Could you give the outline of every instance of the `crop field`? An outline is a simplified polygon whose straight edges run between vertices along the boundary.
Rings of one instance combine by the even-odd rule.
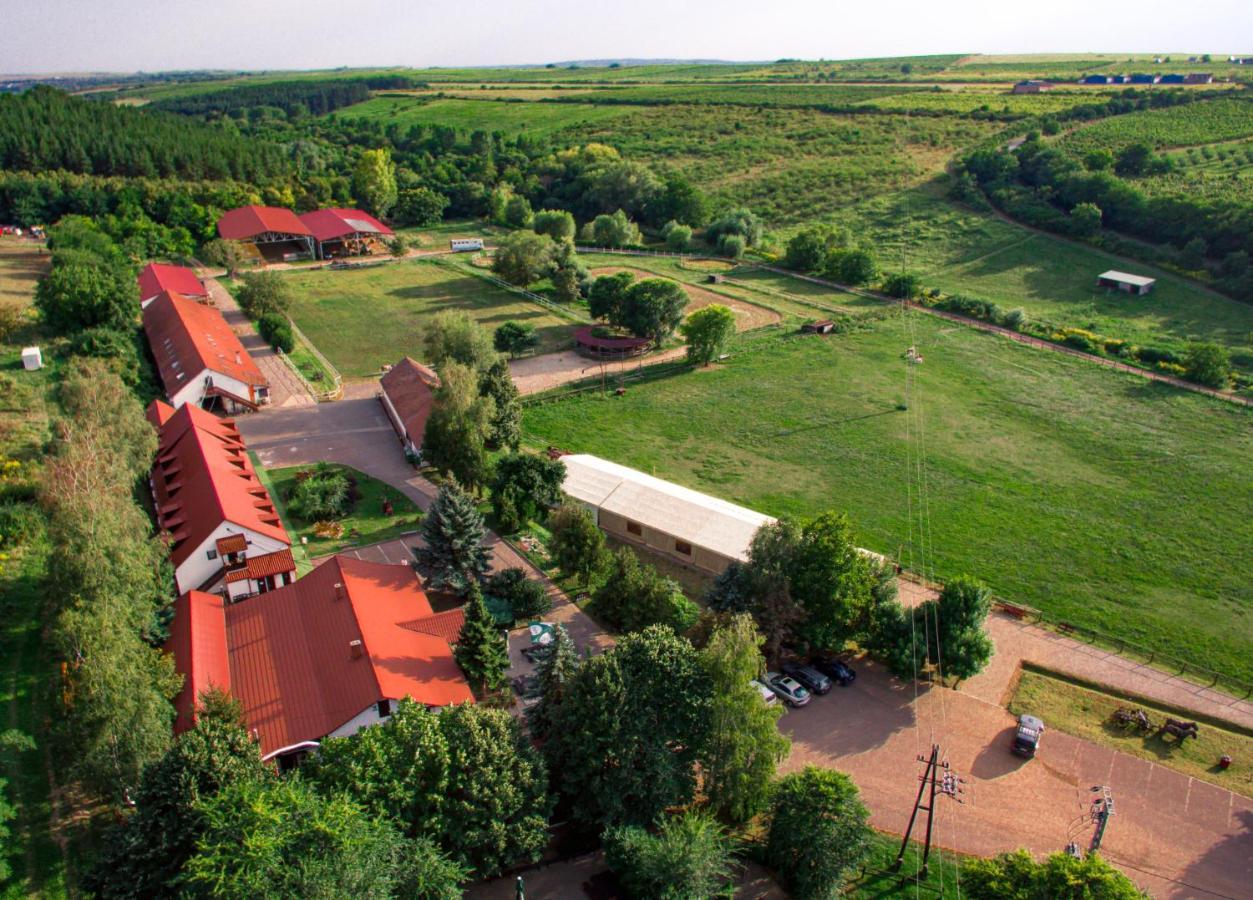
[[[1253,139],[1195,147],[1168,153],[1176,167],[1170,174],[1147,177],[1140,180],[1137,185],[1147,194],[1162,196],[1179,196],[1194,199],[1221,200],[1253,203]]]
[[[535,325],[541,338],[540,352],[549,352],[569,344],[570,324],[537,305],[478,278],[432,262],[410,261],[365,269],[341,271],[319,270],[286,274],[295,297],[290,314],[300,328],[346,377],[370,377],[405,354],[421,358],[423,323],[442,309],[464,310],[489,331],[510,319]]]
[[[754,84],[732,85],[723,84],[701,85],[697,84],[608,88],[580,96],[591,103],[631,103],[643,105],[695,104],[820,108],[826,106],[841,107],[878,97],[907,93],[918,93],[921,89],[904,85],[880,86],[869,85],[771,84]]]
[[[1253,99],[1233,97],[1202,101],[1179,106],[1137,112],[1101,120],[1072,132],[1058,141],[1060,147],[1075,154],[1082,154],[1095,149],[1107,149],[1116,152],[1131,144],[1142,142],[1156,149],[1206,144],[1243,138],[1253,135]]]
[[[998,124],[951,117],[918,119],[877,115],[825,115],[797,109],[742,110],[705,106],[671,106],[631,110],[631,115],[570,129],[564,136],[582,142],[595,141],[613,145],[630,158],[679,170],[704,187],[718,205],[747,205],[774,227],[826,218],[867,197],[916,184],[940,173],[955,150],[975,143],[1004,127]],[[622,110],[630,107],[597,107]]]
[[[1077,106],[1099,102],[1100,98],[1089,92],[1068,92],[1056,91],[1040,94],[1013,94],[1008,88],[995,92],[984,90],[935,90],[895,93],[889,93],[863,100],[857,105],[885,110],[942,112],[956,114],[967,114],[978,111],[1027,116],[1060,112]]]
[[[997,594],[1138,644],[1165,649],[1246,679],[1253,674],[1247,648],[1253,636],[1253,559],[1247,554],[1247,511],[1253,503],[1253,483],[1234,461],[1253,454],[1253,412],[926,317],[883,321],[871,331],[827,339],[787,335],[740,338],[727,365],[630,388],[624,398],[577,398],[527,408],[523,427],[528,443],[597,454],[774,515],[813,515],[828,509],[847,510],[863,545],[920,564],[920,554],[901,553],[908,539],[906,453],[924,450],[922,436],[908,437],[903,353],[913,343],[924,352],[910,409],[924,422],[928,519],[927,573],[942,577],[968,572],[985,580]]]
[[[386,94],[337,111],[336,116],[377,121],[384,125],[442,125],[468,131],[480,129],[543,136],[576,126],[588,127],[627,115],[634,111],[632,107],[567,103],[523,103],[453,99],[428,99],[412,95]]]

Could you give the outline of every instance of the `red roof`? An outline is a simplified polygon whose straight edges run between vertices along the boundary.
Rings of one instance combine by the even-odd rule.
[[[228,211],[219,218],[217,225],[219,235],[223,238],[235,240],[245,240],[269,232],[305,236],[313,234],[294,212],[285,208],[254,206],[245,206]]]
[[[222,622],[206,616],[184,615],[185,606],[196,601],[181,599],[166,648],[174,654],[178,672],[195,674],[196,648],[224,644],[228,658],[230,691],[243,707],[248,728],[258,733],[263,754],[325,737],[380,700],[409,698],[432,707],[474,700],[446,639],[409,627],[408,623],[435,617],[410,565],[384,565],[337,555],[295,583],[225,607]],[[180,721],[190,720],[190,704],[195,695],[178,695]],[[208,638],[197,633],[201,628],[217,631]],[[354,656],[352,641],[360,641],[360,656]]]
[[[148,300],[164,292],[172,292],[194,297],[208,297],[208,291],[192,270],[184,267],[150,262],[139,274],[138,281],[141,302]]]
[[[215,308],[198,303],[176,293],[166,292],[159,295],[142,310],[143,326],[167,394],[171,398],[186,385],[201,377],[205,371],[215,372],[254,386],[268,386],[267,381],[221,313]]]
[[[232,583],[248,579],[257,580],[283,573],[294,573],[296,568],[293,555],[289,547],[281,550],[255,556],[246,557],[244,568],[229,573],[226,577],[227,583]]]
[[[147,419],[156,429],[160,429],[176,411],[172,406],[159,399],[154,399],[147,408],[145,414]]]
[[[256,474],[233,420],[220,419],[192,404],[186,404],[175,412],[159,430],[159,445],[152,473],[153,492],[156,498],[158,525],[172,535],[171,559],[177,568],[225,522],[274,539],[289,546],[290,542],[268,493]]]
[[[174,655],[178,671],[186,677],[174,703],[177,713],[174,728],[176,734],[193,726],[196,706],[202,693],[213,687],[228,691],[231,685],[226,636],[224,601],[221,596],[192,590],[176,599],[169,638],[164,648]]]
[[[433,405],[433,391],[440,385],[439,378],[434,371],[408,357],[404,357],[379,379],[381,386],[401,420],[409,439],[419,446],[422,442],[425,426]]]
[[[300,215],[299,219],[311,232],[319,243],[355,234],[377,234],[387,236],[394,234],[392,230],[364,211],[356,209],[328,208]]]

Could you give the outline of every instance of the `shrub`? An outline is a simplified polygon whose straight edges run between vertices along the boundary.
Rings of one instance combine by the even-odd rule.
[[[604,835],[606,861],[629,897],[645,900],[682,900],[686,898],[703,898],[727,895],[731,888],[734,869],[732,855],[736,843],[708,812],[689,811],[665,819],[654,834],[637,826],[618,826],[609,828]]]
[[[552,609],[552,601],[543,583],[537,580],[527,578],[524,569],[514,567],[503,570],[490,576],[485,585],[484,593],[507,602],[515,620],[528,620],[541,617]]]
[[[299,479],[288,497],[289,507],[294,515],[308,522],[316,522],[341,518],[349,512],[352,503],[351,492],[352,486],[348,477],[344,472],[328,466],[320,466]]]
[[[1149,364],[1166,363],[1177,364],[1182,362],[1181,358],[1174,352],[1167,349],[1148,346],[1143,346],[1136,349],[1135,356],[1141,362]]]
[[[1194,382],[1216,388],[1226,388],[1229,384],[1231,372],[1231,364],[1229,356],[1224,348],[1214,343],[1197,343],[1189,346],[1185,355],[1183,365],[1186,377]]]
[[[883,283],[882,291],[890,296],[905,299],[915,299],[922,290],[921,280],[918,276],[911,273],[896,273],[888,276]]]
[[[672,220],[663,227],[661,234],[669,249],[679,252],[688,249],[693,233],[691,227]]]
[[[257,322],[257,329],[262,338],[272,347],[285,353],[291,353],[295,346],[294,334],[290,323],[284,315],[277,313],[271,312],[263,315]]]
[[[1124,357],[1128,355],[1130,350],[1130,345],[1128,341],[1116,339],[1105,339],[1103,342],[1103,348],[1106,354],[1120,357]]]
[[[277,272],[267,271],[244,274],[243,283],[237,293],[237,301],[241,309],[251,318],[258,319],[268,313],[287,314],[291,301],[290,287]]]
[[[717,248],[719,253],[733,259],[739,259],[743,254],[746,247],[746,240],[742,235],[731,233],[727,233],[722,235],[718,240]]]
[[[1053,335],[1053,340],[1080,351],[1090,353],[1100,353],[1102,349],[1102,338],[1089,331],[1083,329],[1065,328]]]
[[[1020,308],[1016,308],[1005,313],[1001,323],[1004,327],[1020,332],[1024,330],[1030,321],[1024,309]]]

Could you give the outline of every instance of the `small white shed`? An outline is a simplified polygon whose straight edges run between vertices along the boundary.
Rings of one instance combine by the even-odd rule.
[[[22,353],[22,359],[23,365],[26,370],[37,370],[43,367],[41,349],[36,346],[23,348]]]

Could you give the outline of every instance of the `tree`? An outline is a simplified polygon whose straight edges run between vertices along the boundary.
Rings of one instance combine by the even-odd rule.
[[[766,851],[767,862],[778,874],[791,895],[799,900],[825,900],[837,897],[849,873],[866,856],[870,832],[867,809],[860,801],[856,787],[848,776],[840,772],[810,766],[779,781],[774,792]]]
[[[1151,147],[1143,142],[1139,142],[1127,146],[1121,150],[1117,156],[1114,168],[1116,174],[1126,177],[1136,177],[1144,174],[1150,165],[1153,156]]]
[[[1054,853],[1042,862],[1036,862],[1028,852],[1022,849],[988,859],[970,857],[963,860],[961,868],[961,882],[971,900],[1140,900],[1149,896],[1139,891],[1128,878],[1096,854],[1089,854],[1081,860],[1062,852]]]
[[[917,275],[910,273],[895,273],[888,276],[885,280],[882,287],[883,292],[890,296],[905,299],[915,299],[922,290],[921,280]]]
[[[560,503],[566,470],[563,462],[536,454],[515,452],[498,459],[490,486],[493,506],[498,519],[502,518],[501,502],[506,500],[519,525],[526,521],[540,518],[542,513]]]
[[[287,315],[291,304],[292,297],[290,285],[277,271],[261,271],[244,275],[236,297],[239,306],[250,318],[257,319],[268,314]]]
[[[290,320],[280,314],[271,312],[261,316],[256,323],[258,332],[265,341],[272,347],[285,353],[290,353],[294,350],[295,344],[294,334]]]
[[[501,241],[493,257],[493,270],[499,277],[513,285],[524,287],[540,279],[549,270],[557,246],[549,236],[528,231],[520,231],[508,235]]]
[[[585,507],[572,502],[566,502],[549,514],[548,527],[551,534],[548,550],[556,564],[566,572],[577,575],[585,587],[589,585],[592,574],[600,568],[605,554],[605,543],[604,536]]]
[[[1100,229],[1102,218],[1101,209],[1095,203],[1078,203],[1070,210],[1070,224],[1072,232],[1077,237],[1086,238],[1094,236]]]
[[[1197,236],[1186,242],[1180,252],[1178,259],[1181,266],[1189,270],[1200,270],[1204,268],[1209,247],[1203,237]]]
[[[777,660],[782,644],[793,635],[793,630],[804,617],[804,611],[793,594],[790,576],[791,568],[798,555],[803,533],[800,524],[785,518],[758,528],[750,543],[747,566],[747,594],[752,598],[752,612],[765,638],[766,656],[768,660]]]
[[[606,862],[629,897],[646,900],[690,900],[728,895],[732,889],[735,866],[733,859],[735,842],[709,814],[690,810],[663,819],[654,834],[638,826],[620,826],[607,829],[603,838]]]
[[[829,233],[826,229],[816,227],[802,230],[789,240],[786,249],[784,264],[789,268],[804,272],[817,271],[822,267],[831,249]]]
[[[929,630],[928,659],[938,666],[945,677],[955,678],[958,683],[980,672],[993,654],[993,645],[983,630],[983,625],[991,609],[991,595],[985,586],[969,576],[961,576],[947,581],[938,600],[928,600],[918,608],[925,624],[929,615],[934,626]]]
[[[801,540],[788,567],[792,595],[804,610],[804,619],[796,629],[799,636],[811,646],[829,652],[841,651],[846,641],[855,637],[857,625],[871,601],[873,578],[869,560],[856,546],[847,517],[842,514],[826,513],[801,526]]]
[[[87,879],[89,890],[102,897],[140,897],[161,895],[175,890],[183,867],[192,854],[206,824],[201,805],[227,787],[245,781],[260,781],[272,777],[272,770],[262,762],[258,746],[246,731],[240,706],[225,694],[215,690],[199,697],[196,725],[182,735],[161,758],[147,767],[133,796],[135,811],[108,834],[104,852]]]
[[[709,215],[708,202],[702,192],[689,179],[678,173],[667,176],[662,192],[649,208],[649,220],[655,222],[674,221],[680,225],[691,227],[699,227],[707,221]]]
[[[427,226],[437,224],[442,220],[444,211],[448,206],[450,201],[443,193],[424,187],[418,187],[400,191],[393,211],[393,220],[400,226]]]
[[[662,229],[661,234],[668,248],[673,251],[680,252],[687,250],[690,245],[693,233],[691,226],[681,224],[674,220],[670,220]]]
[[[492,337],[467,312],[460,310],[441,310],[428,322],[424,344],[427,361],[438,370],[450,362],[458,363],[477,372],[485,371],[497,360],[497,354],[492,345]]]
[[[847,285],[861,285],[871,282],[878,274],[878,265],[872,252],[865,249],[849,249],[832,253],[826,260],[824,272],[829,278]]]
[[[1092,150],[1085,154],[1083,161],[1085,168],[1093,172],[1105,171],[1111,168],[1114,163],[1114,155],[1109,149],[1103,148],[1098,148]]]
[[[454,650],[454,658],[480,696],[497,690],[503,685],[509,664],[508,650],[506,639],[486,607],[480,587],[476,581],[470,584],[468,601],[464,608],[464,623]]]
[[[748,613],[739,613],[713,632],[700,657],[712,683],[710,739],[701,761],[703,788],[711,807],[719,816],[733,823],[745,823],[762,810],[768,801],[777,766],[786,756],[791,746],[790,740],[778,730],[777,723],[783,712],[782,707],[765,705],[752,681],[763,674],[765,666],[760,650],[764,641]]]
[[[464,597],[488,568],[487,552],[482,544],[486,531],[481,514],[477,510],[473,499],[453,482],[443,486],[421,522],[421,530],[425,546],[414,550],[419,562],[431,570],[430,587],[439,590],[449,590]]]
[[[623,638],[611,652],[582,661],[568,685],[543,748],[562,792],[571,800],[573,816],[585,823],[646,825],[656,820],[665,809],[690,803],[696,789],[696,764],[707,742],[712,684],[690,642],[657,625]]]
[[[231,785],[201,806],[206,825],[186,866],[185,885],[189,893],[239,899],[261,896],[389,898],[397,886],[397,876],[406,851],[405,843],[389,821],[373,818],[345,794],[323,799],[309,783],[296,778],[241,782]]]
[[[489,426],[486,442],[492,449],[505,448],[516,450],[521,440],[521,406],[520,395],[512,379],[507,361],[499,357],[479,377],[479,392],[481,397],[490,401],[493,412],[489,420]]]
[[[618,630],[630,633],[655,625],[662,625],[680,635],[694,624],[699,614],[694,604],[684,596],[679,585],[671,579],[663,576],[652,566],[641,562],[635,552],[627,547],[621,547],[612,554],[606,577],[592,596],[596,614]]]
[[[722,304],[712,304],[695,311],[679,326],[679,330],[687,344],[687,358],[692,364],[706,366],[719,357],[735,331],[735,315],[732,310]]]
[[[621,324],[628,291],[635,281],[635,276],[630,271],[622,271],[597,277],[592,283],[588,297],[589,312],[592,317],[616,325]]]
[[[723,235],[736,235],[743,238],[745,246],[756,246],[760,241],[762,234],[762,226],[756,215],[746,208],[738,208],[725,213],[709,226],[706,231],[706,238],[712,242],[720,242]]]
[[[579,659],[577,650],[564,625],[558,624],[555,629],[552,650],[539,664],[537,672],[540,688],[539,702],[528,710],[527,715],[530,732],[537,740],[544,740],[550,733],[564,699],[568,685],[579,667]]]
[[[746,240],[742,235],[733,233],[724,233],[717,239],[717,248],[719,253],[724,256],[734,259],[738,259],[742,257],[746,248]]]
[[[681,320],[688,301],[687,294],[677,282],[663,278],[647,278],[633,284],[627,289],[624,305],[621,312],[622,324],[637,337],[647,338],[658,344],[670,337]]]
[[[425,427],[422,446],[424,459],[442,472],[450,475],[471,490],[476,491],[486,483],[490,470],[485,444],[492,435],[496,417],[494,400],[479,393],[479,378],[470,368],[454,362],[440,368],[441,383],[434,393],[433,406]]]
[[[523,323],[515,321],[507,321],[496,328],[493,337],[493,346],[497,352],[509,354],[510,358],[516,358],[536,348],[539,343],[539,337],[534,326],[528,323]]]
[[[1195,343],[1188,346],[1184,358],[1185,377],[1197,383],[1219,389],[1226,389],[1230,383],[1231,369],[1230,358],[1225,348],[1215,343]]]
[[[488,579],[484,588],[485,595],[507,602],[513,614],[515,621],[525,621],[538,618],[548,612],[552,606],[552,600],[544,583],[537,579],[528,578],[525,570],[518,567],[512,567],[493,573]]]
[[[543,209],[535,214],[531,224],[532,229],[538,234],[546,235],[556,242],[567,241],[572,241],[576,233],[576,224],[573,215],[565,210]]]
[[[124,329],[133,325],[138,306],[137,289],[133,276],[127,267],[107,263],[100,258],[79,249],[55,252],[51,271],[37,284],[34,305],[49,328],[63,334],[93,327]]]
[[[506,201],[504,211],[504,224],[516,228],[523,228],[530,227],[533,217],[531,205],[525,196],[513,195]]]
[[[651,207],[661,190],[660,182],[650,169],[641,163],[615,159],[601,164],[584,173],[580,180],[583,186],[582,201],[587,208],[604,212],[616,209],[636,217]]]
[[[368,211],[378,216],[385,216],[398,200],[398,192],[395,169],[389,148],[363,150],[353,170],[352,181],[353,191]]]
[[[587,270],[578,257],[573,242],[566,240],[557,245],[552,257],[550,277],[554,288],[554,296],[559,302],[574,303],[582,299],[583,284],[589,279]]]
[[[621,208],[612,214],[599,214],[590,225],[590,238],[597,246],[615,248],[641,244],[642,238],[640,230]]]
[[[204,262],[224,268],[228,277],[234,278],[240,269],[250,257],[242,242],[234,240],[217,238],[208,242],[202,247],[200,255]]]

